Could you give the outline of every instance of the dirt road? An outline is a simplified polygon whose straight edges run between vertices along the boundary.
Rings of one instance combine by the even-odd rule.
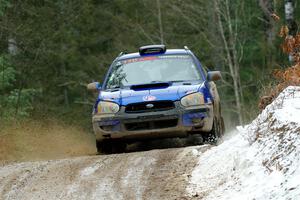
[[[193,168],[197,163],[199,154],[211,147],[207,145],[192,147],[176,148],[110,155],[105,155],[91,156],[60,160],[49,161],[31,162],[7,165],[0,167],[0,199],[6,200],[19,199],[86,199],[151,199],[155,200],[162,199],[189,199],[186,194],[186,188],[187,182]]]

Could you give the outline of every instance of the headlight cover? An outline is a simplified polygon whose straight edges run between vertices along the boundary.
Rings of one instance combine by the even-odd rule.
[[[190,94],[186,96],[185,96],[181,99],[181,103],[184,107],[195,106],[202,105],[206,102],[204,102],[204,97],[202,93],[193,93],[191,94]]]
[[[97,114],[113,114],[118,112],[120,108],[121,107],[117,104],[112,102],[101,101],[98,103],[97,110]]]

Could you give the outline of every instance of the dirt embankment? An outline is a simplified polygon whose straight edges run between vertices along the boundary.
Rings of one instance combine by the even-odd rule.
[[[1,127],[0,132],[0,163],[6,162],[19,161],[47,160],[82,155],[92,155],[96,154],[95,141],[93,134],[87,132],[80,128],[66,125],[52,121],[43,122],[31,121],[18,123],[8,127]]]
[[[44,161],[23,163],[4,166],[0,168],[0,199],[73,199],[167,199],[189,199],[186,195],[185,189],[192,170],[198,161],[197,157],[203,152],[210,148],[209,144],[201,146],[148,151],[122,154],[83,157],[52,161]]]

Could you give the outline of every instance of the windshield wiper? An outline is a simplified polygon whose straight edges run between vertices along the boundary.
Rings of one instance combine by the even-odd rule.
[[[113,89],[122,88],[119,86],[115,86],[111,87],[111,89]]]
[[[170,81],[151,81],[151,83],[156,83],[154,84],[159,83],[168,83],[169,85]]]
[[[175,80],[173,81],[169,81],[173,83],[182,82],[191,82],[188,80]]]
[[[192,81],[190,80],[176,80],[172,81],[169,82],[173,83],[182,83],[184,85],[192,85]]]
[[[183,82],[184,85],[191,85],[192,84],[190,80],[175,80],[173,81],[151,81],[152,85],[153,83],[156,84],[168,84],[175,83],[179,83]]]
[[[116,85],[117,86],[113,86],[109,88],[107,88],[111,91],[117,91],[121,89],[121,87]]]

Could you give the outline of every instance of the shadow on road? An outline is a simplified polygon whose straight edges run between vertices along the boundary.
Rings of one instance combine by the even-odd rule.
[[[160,149],[177,148],[189,146],[198,145],[203,144],[201,138],[200,140],[197,138],[169,138],[165,139],[160,139],[143,141],[137,142],[130,144],[127,145],[126,152],[133,152],[146,151],[156,149]]]

